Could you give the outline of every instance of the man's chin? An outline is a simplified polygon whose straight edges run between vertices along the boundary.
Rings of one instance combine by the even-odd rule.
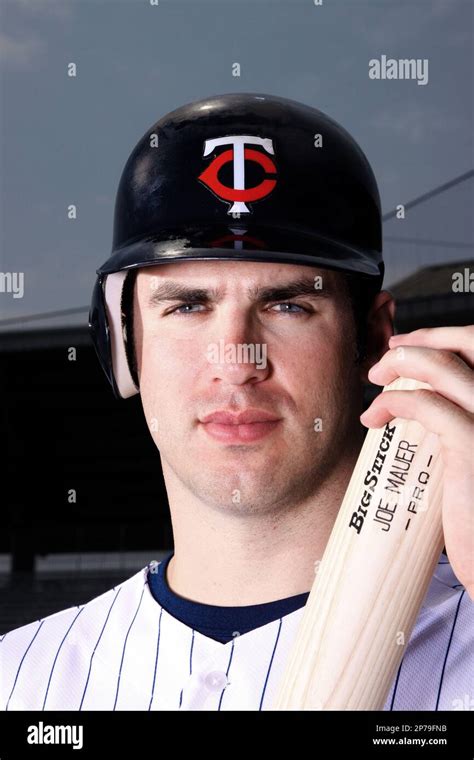
[[[253,460],[246,466],[217,466],[215,461],[210,469],[209,464],[203,465],[203,469],[187,478],[188,488],[201,502],[224,513],[234,513],[238,515],[264,514],[277,511],[280,507],[294,505],[299,496],[298,492],[301,479],[295,478],[295,474],[285,476],[285,471],[280,464],[278,469],[263,462],[259,468]]]

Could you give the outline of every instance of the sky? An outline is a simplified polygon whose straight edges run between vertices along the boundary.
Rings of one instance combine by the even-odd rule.
[[[0,0],[0,272],[24,272],[24,296],[16,299],[11,292],[0,292],[0,319],[84,306],[77,316],[62,317],[53,324],[85,324],[96,269],[108,258],[111,250],[115,191],[128,155],[147,129],[166,113],[183,104],[211,95],[230,92],[265,92],[301,101],[328,113],[354,136],[368,157],[378,181],[384,213],[389,214],[397,204],[406,203],[474,169],[473,125],[473,0],[323,0],[320,6],[312,0],[160,0],[156,7],[147,0]],[[473,178],[415,208],[402,220],[392,219],[387,224],[387,285],[428,263],[472,258],[473,228]],[[368,61],[382,57],[427,59],[429,76],[425,85],[413,80],[371,80]],[[66,207],[76,203],[79,218],[67,220]],[[73,60],[78,66],[77,78],[68,78],[66,67]],[[432,242],[404,249],[403,238]],[[240,62],[241,77],[232,76],[232,63]]]

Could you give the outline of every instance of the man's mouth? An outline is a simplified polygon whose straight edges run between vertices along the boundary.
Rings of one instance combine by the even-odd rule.
[[[244,443],[257,441],[273,432],[282,420],[270,412],[256,409],[249,409],[238,413],[223,410],[214,412],[204,417],[200,422],[207,434],[223,443]]]

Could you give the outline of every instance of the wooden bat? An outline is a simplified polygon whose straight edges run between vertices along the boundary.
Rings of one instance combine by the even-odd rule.
[[[418,423],[397,418],[382,428],[368,431],[310,593],[274,706],[278,710],[310,709],[323,710],[378,710],[383,708],[443,545],[441,510],[442,502],[442,465],[438,436],[428,432]],[[407,390],[431,386],[410,379],[398,378],[383,390]]]

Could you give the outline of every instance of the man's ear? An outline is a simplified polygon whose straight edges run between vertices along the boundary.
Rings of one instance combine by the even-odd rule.
[[[382,290],[376,296],[368,313],[367,320],[367,329],[366,350],[364,359],[361,365],[361,378],[363,382],[368,382],[368,372],[373,365],[380,360],[389,347],[388,344],[389,339],[394,333],[393,323],[395,312],[395,302],[391,294],[387,291]]]

